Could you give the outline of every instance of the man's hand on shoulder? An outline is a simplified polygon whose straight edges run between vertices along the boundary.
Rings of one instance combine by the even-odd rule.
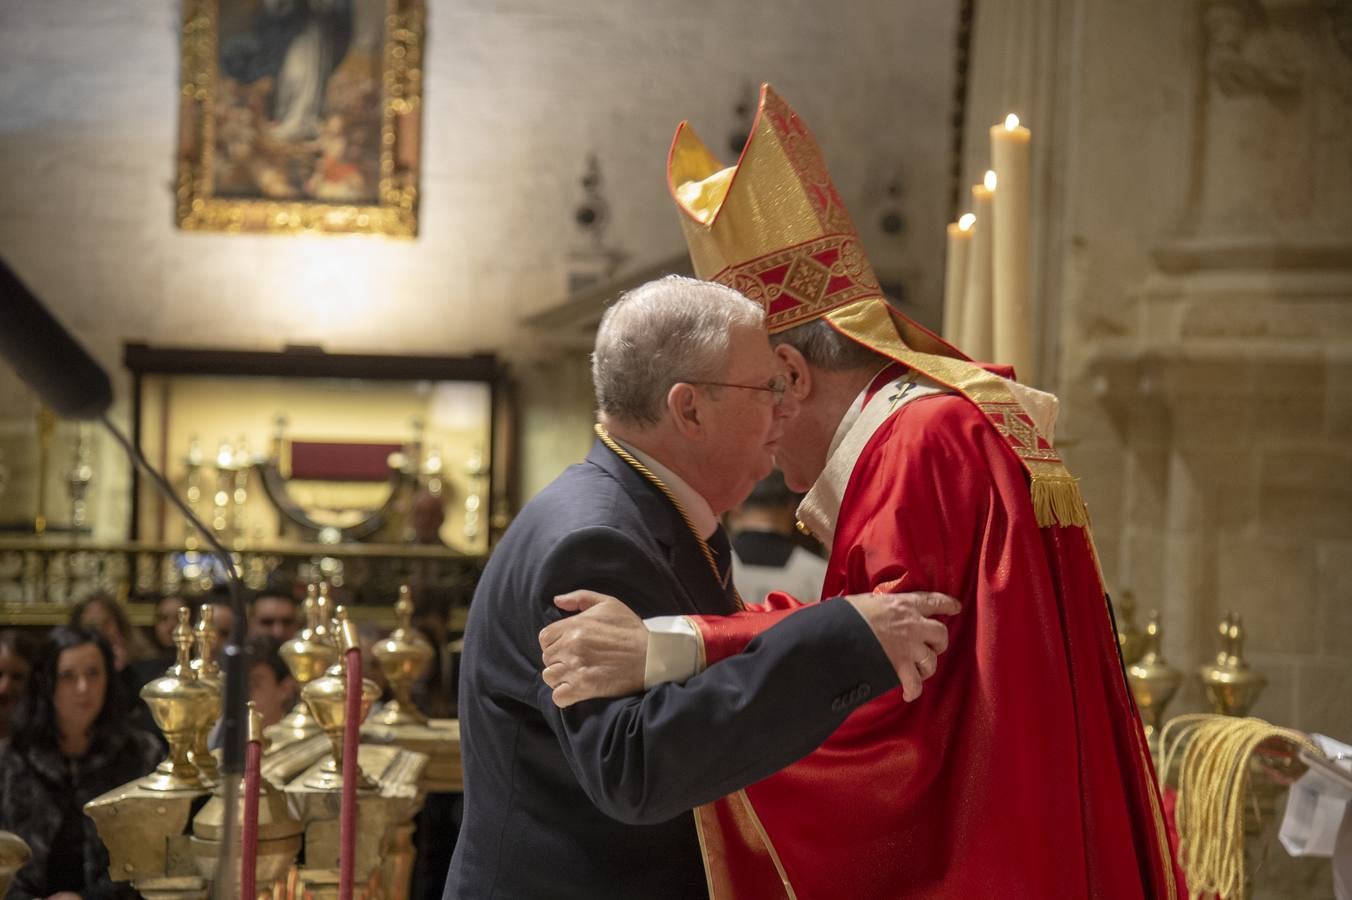
[[[923,681],[933,675],[937,669],[937,658],[948,646],[947,626],[931,617],[959,614],[961,607],[957,600],[938,592],[913,592],[900,594],[884,594],[880,593],[851,595],[843,598],[855,607],[878,639],[900,679],[905,701],[913,701],[921,695]]]
[[[644,684],[648,632],[639,616],[617,598],[591,591],[577,590],[554,598],[555,605],[564,611],[578,613],[553,622],[539,633],[544,668],[543,679],[552,690],[552,698],[556,706],[564,708],[582,700],[603,697],[618,697],[641,692]]]

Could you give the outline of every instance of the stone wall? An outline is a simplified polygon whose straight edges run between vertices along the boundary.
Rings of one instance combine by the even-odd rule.
[[[1048,382],[1063,397],[1062,445],[1088,496],[1106,576],[1114,593],[1133,592],[1139,609],[1162,609],[1166,657],[1190,676],[1170,713],[1200,709],[1205,702],[1193,671],[1215,654],[1215,627],[1224,610],[1240,612],[1248,629],[1247,656],[1271,681],[1252,713],[1299,728],[1352,738],[1352,542],[1352,132],[1352,9],[1346,4],[1073,0],[991,1],[978,14],[967,166],[970,179],[986,166],[978,133],[1013,106],[1035,131],[1037,176],[1036,273]]]

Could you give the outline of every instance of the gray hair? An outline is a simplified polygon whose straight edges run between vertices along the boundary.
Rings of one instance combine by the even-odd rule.
[[[626,292],[602,315],[591,363],[598,411],[615,420],[642,427],[659,422],[669,389],[676,383],[717,377],[727,361],[731,330],[737,326],[764,327],[763,308],[729,287],[682,276],[669,275]]]
[[[826,371],[844,371],[860,369],[877,369],[885,360],[880,354],[845,336],[830,326],[827,321],[819,318],[771,336],[770,341],[772,345],[788,344],[798,350],[809,365]]]

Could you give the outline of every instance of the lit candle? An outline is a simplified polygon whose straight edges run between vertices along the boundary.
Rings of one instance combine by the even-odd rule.
[[[1018,116],[1010,113],[1002,124],[997,124],[990,129],[993,165],[999,176],[1000,189],[993,202],[994,230],[993,253],[994,361],[1012,365],[1019,380],[1030,385],[1038,381],[1033,343],[1033,313],[1030,298],[1029,273],[1030,238],[1029,229],[1030,201],[1030,131],[1019,124]]]
[[[972,232],[975,216],[969,212],[962,215],[957,222],[947,225],[947,254],[944,290],[943,325],[942,335],[952,344],[960,340],[961,308],[964,297]]]
[[[983,184],[972,186],[972,212],[975,218],[970,246],[964,297],[961,307],[962,326],[959,349],[976,361],[991,361],[993,348],[992,241],[995,228],[991,214],[992,200],[996,193],[996,177],[994,171],[987,171]]]

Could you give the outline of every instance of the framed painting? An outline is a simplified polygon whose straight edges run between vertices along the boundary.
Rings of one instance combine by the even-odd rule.
[[[180,229],[207,231],[364,233],[413,238],[417,230],[424,0],[184,0],[176,217]]]

